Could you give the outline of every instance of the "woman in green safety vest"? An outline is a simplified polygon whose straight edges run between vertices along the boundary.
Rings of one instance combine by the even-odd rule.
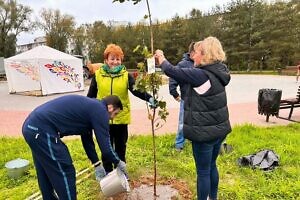
[[[135,82],[134,77],[127,71],[125,67],[122,63],[124,56],[124,54],[120,46],[113,44],[108,44],[104,52],[104,64],[96,71],[94,76],[92,79],[89,90],[87,96],[93,98],[101,99],[109,95],[117,95],[121,100],[123,105],[123,109],[114,119],[110,121],[110,137],[111,143],[119,157],[122,161],[126,162],[125,156],[126,152],[126,145],[128,138],[128,125],[131,119],[130,116],[130,103],[129,99],[128,88],[132,94],[141,99],[147,101],[154,106],[154,100],[152,96],[147,93],[143,93],[133,89]],[[102,156],[103,165],[107,173],[111,172],[113,170],[113,166],[109,159],[104,156]]]

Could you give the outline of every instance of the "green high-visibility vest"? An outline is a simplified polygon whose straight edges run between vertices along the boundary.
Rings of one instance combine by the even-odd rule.
[[[115,95],[119,97],[121,101],[123,106],[123,110],[119,113],[118,113],[114,119],[109,122],[112,124],[129,124],[131,120],[130,113],[130,104],[128,92],[128,73],[125,68],[120,71],[119,73],[115,74],[110,74],[105,72],[101,66],[95,73],[95,76],[97,84],[98,91],[97,95],[97,99],[102,99],[106,96],[111,95]]]

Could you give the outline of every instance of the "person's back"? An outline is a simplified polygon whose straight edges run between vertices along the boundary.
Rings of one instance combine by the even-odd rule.
[[[73,135],[73,134],[77,135],[86,131],[92,129],[90,121],[96,121],[96,117],[100,121],[105,118],[109,117],[103,113],[98,112],[98,110],[105,109],[105,105],[100,103],[98,99],[87,98],[83,96],[77,95],[68,95],[52,100],[40,106],[33,110],[30,116],[37,116],[33,118],[37,124],[44,126],[45,129],[52,128],[60,132],[60,136]],[[98,118],[101,117],[101,119]]]

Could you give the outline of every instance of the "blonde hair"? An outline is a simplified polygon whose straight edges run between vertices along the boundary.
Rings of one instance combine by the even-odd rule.
[[[226,60],[226,56],[221,44],[219,40],[215,37],[214,37],[211,36],[206,38],[202,41],[197,42],[194,46],[195,48],[200,50],[203,57],[201,61],[201,63],[202,65],[215,63],[215,62],[219,61],[222,62]]]
[[[115,44],[108,44],[104,52],[104,59],[107,59],[109,54],[114,54],[116,56],[120,57],[122,61],[124,57],[124,54],[120,46],[119,46]]]

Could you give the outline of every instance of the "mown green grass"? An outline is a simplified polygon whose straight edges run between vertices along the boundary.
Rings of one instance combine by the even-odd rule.
[[[231,69],[230,73],[233,74],[245,74],[252,75],[250,74],[257,75],[279,75],[278,71],[268,70],[258,71],[260,70],[245,71],[247,70],[243,71],[232,71]]]
[[[218,163],[220,175],[219,195],[219,199],[232,200],[241,199],[253,200],[286,199],[300,199],[300,134],[300,124],[293,124],[286,126],[280,126],[264,128],[248,125],[234,127],[233,132],[227,137],[227,143],[233,146],[233,152],[219,156]],[[1,155],[0,160],[0,199],[23,199],[38,191],[36,176],[29,148],[22,138],[18,139],[12,138],[0,138],[0,145]],[[175,134],[156,137],[158,176],[166,178],[174,178],[185,181],[187,183],[195,198],[196,188],[196,176],[194,162],[192,155],[190,142],[188,142],[183,152],[179,153],[173,149]],[[135,136],[129,138],[127,153],[127,157],[128,169],[131,180],[138,180],[140,176],[147,175],[151,175],[153,171],[153,157],[152,140],[151,136]],[[266,172],[246,167],[239,167],[237,164],[237,159],[242,156],[251,154],[263,149],[273,149],[280,157],[280,166],[271,172]],[[8,161],[19,157],[27,159],[31,162],[29,173],[17,180],[8,179],[4,165]],[[94,179],[94,175],[77,185],[78,199],[103,199],[98,184]],[[66,141],[73,159],[75,167],[79,171],[89,166],[89,162],[83,150],[81,143],[79,139],[75,139]]]

